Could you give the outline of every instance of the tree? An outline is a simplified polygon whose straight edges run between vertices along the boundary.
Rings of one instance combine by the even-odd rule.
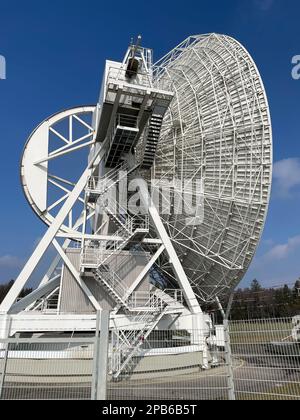
[[[0,285],[0,303],[2,303],[2,302],[9,291],[14,284],[14,280],[12,280],[6,284],[4,284]]]
[[[263,315],[261,311],[260,310],[260,301],[261,293],[263,290],[262,286],[260,284],[257,279],[254,279],[251,284],[250,289],[251,294],[250,301],[250,306],[249,310],[252,318],[261,318]]]
[[[298,279],[295,284],[295,285],[293,289],[293,293],[294,299],[296,299],[297,300],[300,296],[300,279]]]
[[[251,284],[250,289],[252,293],[257,293],[262,291],[263,289],[261,285],[260,284],[257,279],[254,279]]]
[[[5,297],[11,288],[14,284],[14,280],[11,280],[11,281],[5,284],[0,285],[0,304],[2,303]],[[28,288],[23,290],[22,291],[19,297],[22,298],[26,296],[32,292],[32,288]]]

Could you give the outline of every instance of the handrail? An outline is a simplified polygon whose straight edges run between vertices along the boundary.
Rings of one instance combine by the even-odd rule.
[[[95,191],[95,190],[100,191],[104,193],[106,189],[110,188],[114,185],[116,180],[119,180],[119,175],[122,171],[127,173],[128,168],[128,164],[125,161],[120,163],[117,167],[107,173],[102,177],[96,176],[90,176],[88,180],[87,185],[88,190]]]
[[[108,72],[107,84],[109,85],[112,81],[121,82],[119,81],[125,82],[133,86],[135,85],[140,86],[151,88],[152,86],[152,78],[149,73],[150,72],[139,72],[135,73],[135,77],[129,80],[126,76],[127,72],[127,69],[122,68],[114,66],[110,66]]]
[[[95,271],[97,271],[98,275],[106,281],[109,285],[117,294],[121,299],[126,295],[127,291],[127,289],[123,286],[122,281],[122,279],[118,276],[116,272],[110,271],[102,271],[101,272],[99,268]]]

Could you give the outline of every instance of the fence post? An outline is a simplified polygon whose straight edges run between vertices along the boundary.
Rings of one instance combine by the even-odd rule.
[[[228,399],[232,401],[236,400],[234,381],[234,375],[233,364],[231,348],[230,337],[229,326],[229,322],[227,318],[225,318],[223,322],[224,329],[225,351],[225,360],[227,368],[227,373],[228,395]]]
[[[225,347],[225,361],[227,368],[227,375],[228,395],[228,399],[232,401],[236,400],[234,381],[234,375],[232,355],[230,338],[229,321],[228,321],[234,297],[234,293],[231,293],[229,297],[228,304],[225,312],[220,301],[218,297],[216,299],[219,308],[223,318],[224,337]]]
[[[101,312],[97,310],[96,321],[96,325],[95,338],[93,350],[93,357],[92,378],[92,383],[91,398],[92,400],[96,400],[97,379],[97,375],[99,360],[98,362],[99,354],[99,342],[100,326],[100,322]]]
[[[4,347],[0,346],[1,351],[4,350],[4,355],[2,372],[0,372],[1,376],[0,383],[0,400],[2,400],[3,396],[3,389],[5,381],[5,377],[7,368],[8,357],[9,353],[9,341],[8,341],[2,346]],[[8,340],[9,340],[10,333],[12,320],[10,316],[6,315],[5,317],[4,324],[4,331],[1,335],[4,337]]]
[[[92,400],[101,400],[103,401],[107,399],[107,384],[108,362],[109,333],[110,312],[108,311],[97,311],[97,320],[94,353],[93,375],[92,384]]]

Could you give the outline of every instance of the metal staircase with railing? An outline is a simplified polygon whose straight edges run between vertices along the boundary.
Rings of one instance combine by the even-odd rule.
[[[142,349],[143,345],[152,332],[153,332],[165,315],[170,314],[179,314],[183,312],[184,306],[171,297],[163,293],[152,293],[146,306],[150,309],[149,310],[139,312],[131,321],[131,328],[136,326],[137,330],[132,329],[127,333],[123,331],[119,337],[121,341],[117,347],[113,349],[111,360],[111,373],[114,380],[118,380],[120,376],[125,377],[131,374],[138,363],[135,359],[139,354]],[[177,291],[177,293],[181,293],[181,291]],[[175,299],[178,295],[174,295]]]
[[[163,120],[163,116],[153,114],[149,122],[149,125],[145,135],[143,151],[142,152],[142,159],[141,168],[146,170],[150,169],[153,165],[155,158],[158,144],[160,136]]]
[[[114,380],[118,380],[121,375],[125,376],[131,373],[136,364],[133,358],[138,355],[139,351],[143,345],[145,341],[156,327],[169,310],[166,304],[165,304],[159,299],[156,296],[152,295],[147,305],[151,310],[137,314],[131,321],[131,327],[137,327],[138,331],[134,329],[127,333],[123,332],[121,342],[118,347],[114,349],[112,356],[111,369],[111,373]],[[155,303],[158,306],[155,308]]]
[[[101,265],[102,266],[94,271],[94,275],[96,280],[113,298],[119,305],[129,311],[131,310],[125,298],[127,293],[127,289],[123,286],[122,281],[118,275],[114,272],[110,270],[109,266]]]
[[[114,214],[112,210],[110,210],[106,207],[107,212],[114,222],[119,225],[119,229],[112,235],[110,240],[106,241],[105,248],[99,247],[98,244],[92,245],[89,243],[84,247],[81,258],[81,268],[99,268],[102,266],[115,255],[116,255],[126,248],[129,242],[141,242],[145,236],[149,233],[149,216],[128,216]]]
[[[87,197],[89,202],[97,202],[99,198],[104,196],[110,190],[114,187],[121,182],[126,179],[139,168],[139,164],[130,167],[126,161],[123,161],[115,168],[106,173],[104,177],[91,176],[88,180],[86,190]]]
[[[113,232],[107,240],[84,241],[81,258],[81,269],[92,269],[95,280],[111,297],[118,304],[116,312],[122,308],[130,317],[130,331],[118,331],[119,343],[112,353],[111,360],[111,370],[114,380],[118,380],[121,376],[130,374],[136,365],[136,361],[145,341],[155,329],[166,314],[174,314],[181,313],[184,308],[177,300],[177,295],[173,298],[158,291],[149,293],[142,308],[135,303],[140,300],[128,295],[128,291],[122,280],[113,268],[112,259],[130,246],[140,244],[150,230],[149,215],[135,216],[130,214],[114,199],[113,194],[109,194],[111,189],[131,174],[142,165],[144,169],[152,166],[160,134],[163,118],[154,114],[150,120],[148,129],[145,135],[146,140],[143,152],[143,161],[129,169],[126,162],[119,162],[119,152],[127,153],[132,146],[136,135],[136,122],[118,115],[118,118],[109,152],[106,157],[109,162],[118,166],[111,170],[102,178],[90,177],[86,190],[88,201],[98,204],[100,210],[106,214],[110,222],[110,231]]]
[[[86,190],[90,200],[97,202],[101,210],[106,213],[117,229],[111,236],[110,240],[104,241],[104,247],[99,245],[99,241],[85,242],[82,250],[81,259],[81,269],[92,268],[98,268],[109,260],[113,256],[125,249],[129,242],[140,243],[149,232],[150,228],[148,215],[143,215],[133,216],[117,202],[109,192],[112,187],[120,182],[124,178],[137,169],[139,165],[134,166],[127,172],[128,167],[126,163],[121,163],[116,170],[110,172],[99,181],[93,177],[89,179]]]

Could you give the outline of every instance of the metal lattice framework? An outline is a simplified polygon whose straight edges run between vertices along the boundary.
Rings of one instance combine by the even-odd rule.
[[[138,45],[131,45],[122,63],[107,61],[99,101],[95,107],[80,107],[64,111],[45,120],[30,137],[25,147],[21,169],[22,186],[32,208],[49,227],[0,307],[0,313],[14,315],[27,312],[40,323],[38,331],[56,331],[61,312],[85,313],[81,327],[85,332],[89,327],[90,313],[109,308],[116,339],[114,378],[118,379],[124,372],[131,373],[143,342],[158,328],[173,328],[200,331],[191,337],[191,344],[203,354],[203,367],[208,368],[207,338],[210,332],[210,321],[201,309],[202,303],[216,301],[239,283],[249,266],[261,236],[268,208],[272,175],[272,131],[267,97],[258,71],[248,52],[235,40],[227,36],[211,34],[190,37],[153,66],[151,51]],[[144,182],[138,202],[148,205],[148,214],[137,214],[124,207],[121,196],[133,199],[136,191],[129,188],[131,179],[138,180],[142,175],[161,200],[161,208],[149,195]],[[55,248],[57,255],[36,290],[24,299],[18,300],[19,295],[35,271],[50,246]],[[26,321],[26,327],[15,327],[16,331],[32,331],[31,323]],[[46,312],[54,305],[57,313],[49,319]],[[127,261],[126,273],[120,270],[120,259]],[[161,283],[165,274],[176,281]],[[74,298],[74,308],[62,305]],[[156,276],[150,288],[149,276],[154,272]],[[66,321],[64,330],[70,331],[70,324]],[[196,180],[202,188],[194,191]],[[189,218],[193,206],[197,213]],[[163,289],[167,283],[173,290]],[[141,252],[144,259],[138,263]],[[62,270],[56,274],[62,261]],[[5,317],[5,329],[9,319]]]
[[[154,180],[191,179],[201,178],[204,183],[204,222],[198,226],[187,226],[185,216],[162,216],[171,239],[195,292],[202,301],[209,301],[233,288],[238,284],[248,267],[253,257],[263,229],[268,206],[272,175],[272,134],[270,117],[267,99],[262,81],[256,66],[247,51],[235,40],[227,36],[212,34],[190,37],[158,62],[155,69],[155,85],[159,87],[164,86],[175,92],[175,97],[165,118],[152,176]],[[168,271],[168,262],[164,261],[161,266]]]

